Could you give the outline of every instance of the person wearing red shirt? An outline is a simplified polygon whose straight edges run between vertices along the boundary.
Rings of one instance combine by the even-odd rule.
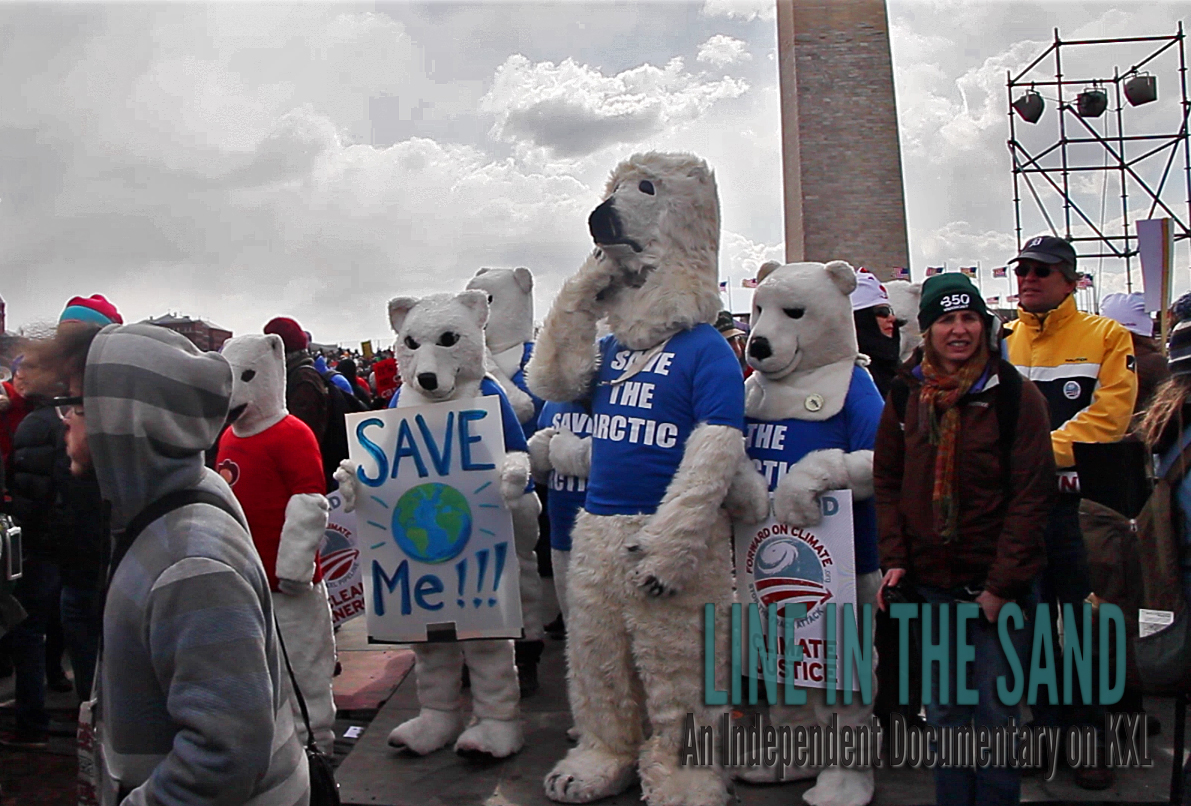
[[[325,533],[328,507],[320,446],[308,425],[285,409],[285,347],[278,335],[245,335],[226,342],[221,351],[234,370],[230,416],[233,422],[220,439],[215,470],[227,481],[241,506],[270,583],[279,630],[308,710],[316,744],[327,754],[333,751],[335,710],[331,685],[335,663],[334,635],[327,593],[317,558],[317,548]],[[291,705],[300,737],[305,741],[305,728],[295,700]]]

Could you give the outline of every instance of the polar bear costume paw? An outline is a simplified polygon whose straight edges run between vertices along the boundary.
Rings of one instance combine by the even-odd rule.
[[[818,498],[820,494],[829,490],[843,488],[849,486],[849,474],[844,452],[838,449],[831,449],[811,452],[793,466],[777,485],[774,497],[774,512],[777,519],[794,527],[814,526],[821,522],[822,512]]]
[[[641,757],[639,771],[644,801],[651,806],[723,806],[729,801],[724,777],[718,768],[678,767],[677,756],[672,747],[665,746],[651,739]]]
[[[524,493],[531,474],[529,453],[519,451],[506,454],[500,470],[500,489],[502,497],[505,501],[510,503],[519,500]]]
[[[870,769],[844,769],[837,767],[829,767],[821,772],[815,786],[803,793],[803,799],[811,806],[865,806],[872,800],[875,787],[874,772]]]
[[[541,483],[546,483],[553,468],[550,459],[550,445],[553,438],[558,433],[557,429],[551,427],[538,430],[528,439],[528,450],[530,458],[531,471],[535,480]]]
[[[733,478],[724,502],[724,508],[735,521],[747,524],[759,523],[769,517],[770,501],[765,478],[758,473],[750,460],[745,456]]]
[[[408,750],[419,755],[425,755],[444,747],[458,737],[464,726],[462,714],[458,711],[446,711],[424,708],[418,716],[403,723],[391,731],[388,740],[390,746],[399,749]]]
[[[339,491],[343,500],[345,513],[351,513],[355,509],[357,493],[357,464],[349,459],[343,459],[333,473],[333,478],[339,483]]]
[[[733,771],[732,779],[752,784],[779,784],[816,778],[820,771],[818,767],[798,767],[792,765],[784,768],[759,766],[753,767],[744,767]]]
[[[565,758],[556,764],[544,781],[545,793],[551,800],[562,803],[586,803],[621,793],[631,785],[636,775],[635,758],[615,755],[601,748],[581,746],[570,750]]]
[[[455,753],[465,757],[480,757],[498,759],[505,758],[514,754],[521,750],[524,744],[523,731],[519,720],[480,719],[460,735],[455,745]]]

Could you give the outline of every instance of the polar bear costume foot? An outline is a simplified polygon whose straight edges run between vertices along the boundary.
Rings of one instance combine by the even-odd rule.
[[[479,719],[460,735],[454,749],[457,754],[466,757],[477,757],[499,759],[508,757],[520,751],[525,743],[520,720]]]
[[[616,755],[601,746],[582,745],[570,750],[565,758],[557,764],[546,777],[544,785],[546,796],[554,801],[564,803],[586,803],[621,793],[632,784],[636,773],[636,759],[631,756]]]
[[[819,773],[819,767],[798,767],[792,765],[784,768],[759,766],[753,767],[745,767],[733,772],[732,779],[752,784],[779,784],[815,778]]]
[[[804,801],[812,806],[866,806],[873,798],[875,783],[874,772],[870,769],[844,769],[837,767],[829,767],[819,774],[817,784],[803,794]]]
[[[679,752],[670,742],[660,741],[655,737],[650,740],[642,750],[639,768],[643,799],[650,806],[724,806],[729,799],[721,770],[717,767],[682,767],[678,765]]]
[[[396,749],[408,750],[419,755],[426,755],[446,746],[460,736],[464,726],[462,714],[458,711],[445,711],[423,707],[418,716],[403,723],[391,731],[387,743]]]

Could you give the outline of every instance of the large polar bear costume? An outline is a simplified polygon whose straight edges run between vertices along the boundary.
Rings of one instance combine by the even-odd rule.
[[[391,300],[388,309],[391,325],[397,335],[396,356],[404,381],[389,407],[409,407],[489,395],[500,396],[506,455],[501,471],[501,493],[513,515],[514,523],[526,516],[536,520],[538,501],[529,488],[530,466],[525,439],[504,393],[494,380],[485,376],[483,329],[489,312],[485,293],[471,289],[455,295],[438,294],[419,299],[402,297]],[[519,716],[519,692],[512,640],[491,640],[413,644],[420,714],[396,727],[389,736],[389,745],[421,754],[428,754],[454,741],[456,753],[504,758],[520,750],[524,741]],[[357,493],[356,466],[348,460],[336,472],[348,511],[354,508]],[[461,706],[463,660],[469,668],[474,719],[466,731]]]
[[[774,516],[797,528],[816,524],[822,519],[818,495],[831,489],[852,489],[858,606],[874,605],[880,583],[872,470],[873,445],[884,403],[869,373],[857,362],[858,352],[850,295],[858,284],[853,268],[841,260],[826,264],[804,263],[763,267],[753,301],[751,330],[745,354],[754,371],[746,383],[746,450],[773,495]],[[872,799],[874,784],[872,769],[790,767],[784,769],[750,768],[737,774],[740,779],[762,783],[819,776],[818,783],[802,796],[811,806],[863,806]],[[835,705],[827,705],[823,689],[808,689],[806,706],[770,705],[770,719],[776,724],[827,724],[834,713],[842,725],[868,725],[874,709],[871,703],[865,705],[857,693],[849,706],[838,691]]]
[[[528,392],[524,369],[533,351],[533,275],[527,268],[505,269],[480,268],[466,288],[486,293],[489,307],[489,317],[484,329],[487,371],[500,385],[508,398],[527,439],[535,433],[544,401]],[[520,572],[524,638],[516,642],[515,651],[523,694],[527,696],[537,690],[537,667],[544,649],[541,581],[535,549],[539,536],[540,508],[534,513],[531,502],[527,501],[515,512],[514,527]]]
[[[325,497],[325,477],[318,442],[306,423],[287,412],[285,350],[282,338],[276,335],[244,335],[227,341],[220,351],[234,370],[230,410],[234,420],[219,441],[216,469],[228,482],[244,510],[254,542],[270,580],[274,610],[299,689],[306,703],[316,744],[327,754],[333,752],[335,711],[332,684],[336,659],[333,626],[326,588],[316,563],[316,552],[325,532],[329,505]],[[295,699],[290,700],[297,730],[305,743],[306,728]]]
[[[546,319],[528,369],[530,389],[545,399],[562,402],[589,398],[594,425],[586,503],[574,527],[569,579],[568,694],[581,741],[545,778],[546,795],[559,802],[583,803],[624,791],[639,773],[645,800],[652,806],[720,806],[728,799],[721,769],[678,766],[684,716],[693,711],[700,724],[710,724],[719,714],[703,707],[703,613],[705,603],[717,604],[719,659],[727,650],[727,606],[733,599],[730,557],[730,522],[722,506],[736,471],[743,465],[743,388],[740,364],[730,347],[711,325],[719,309],[718,281],[719,209],[714,175],[702,160],[690,155],[649,153],[634,156],[616,168],[589,223],[597,248],[562,289]],[[596,342],[596,323],[605,316],[612,335]],[[648,716],[652,733],[644,739],[643,716]]]

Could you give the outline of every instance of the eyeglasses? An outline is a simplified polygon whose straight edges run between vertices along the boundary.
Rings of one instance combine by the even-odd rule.
[[[1037,278],[1042,279],[1049,277],[1053,270],[1052,267],[1045,265],[1027,265],[1018,264],[1014,269],[1015,275],[1019,278],[1024,278],[1029,276],[1032,271]]]
[[[65,421],[70,414],[79,418],[84,417],[83,396],[69,396],[51,398],[50,402],[54,407],[60,419]]]
[[[879,318],[887,318],[893,316],[893,311],[891,307],[886,305],[874,307],[874,315]]]

